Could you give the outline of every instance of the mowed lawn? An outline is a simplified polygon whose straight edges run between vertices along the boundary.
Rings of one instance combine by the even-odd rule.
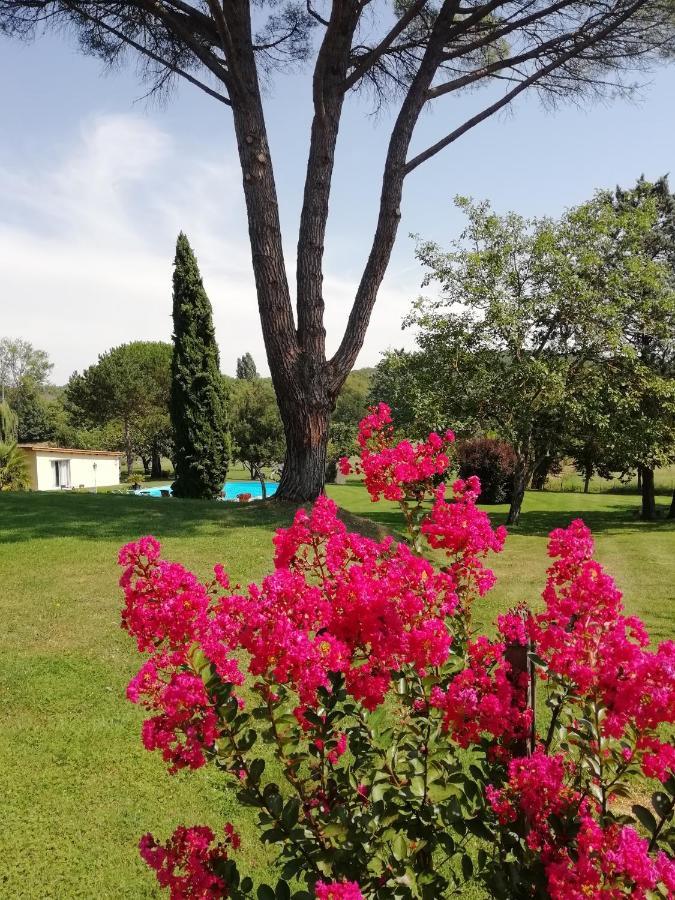
[[[215,561],[225,563],[234,579],[245,582],[259,578],[271,566],[273,529],[288,522],[293,511],[273,506],[245,506],[107,495],[0,495],[0,614],[2,618],[0,665],[0,796],[3,802],[0,835],[0,896],[38,898],[135,898],[159,896],[151,876],[137,858],[137,838],[148,829],[163,837],[180,822],[218,825],[231,818],[242,832],[241,869],[266,874],[269,858],[259,849],[250,819],[210,770],[169,778],[159,758],[143,751],[138,737],[142,713],[126,701],[123,690],[141,660],[119,625],[120,596],[115,558],[120,544],[149,532],[161,539],[167,557],[179,560],[207,578]],[[523,599],[537,604],[546,565],[546,533],[580,515],[595,531],[599,558],[617,578],[629,610],[644,617],[655,639],[673,638],[675,628],[675,521],[646,525],[637,520],[638,497],[604,494],[528,493],[520,528],[509,536],[504,553],[493,562],[500,580],[497,589],[476,608],[476,620],[487,629],[498,612]],[[360,484],[329,488],[331,495],[349,512],[368,519],[367,530],[400,532],[401,520],[393,504],[372,504]],[[504,508],[493,508],[495,523],[503,521]]]

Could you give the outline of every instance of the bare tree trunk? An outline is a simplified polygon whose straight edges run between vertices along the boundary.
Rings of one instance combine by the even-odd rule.
[[[640,466],[638,466],[637,471],[637,488],[638,492],[642,492],[642,470]]]
[[[127,469],[127,473],[130,475],[132,471],[134,455],[132,445],[129,424],[126,420],[124,423],[124,440]]]
[[[141,453],[140,457],[144,473],[145,476],[149,476],[151,471],[151,458]]]
[[[584,493],[587,494],[589,493],[589,489],[590,483],[592,476],[592,467],[587,466],[585,470],[584,483]]]
[[[150,477],[154,480],[162,479],[162,472],[161,455],[156,447],[152,447],[151,468]]]
[[[656,519],[656,509],[654,483],[654,469],[646,466],[641,466],[640,469],[642,473],[642,490],[641,519],[648,521],[652,521]]]
[[[529,460],[527,455],[519,456],[513,478],[513,491],[507,521],[507,525],[518,525],[520,518],[521,510],[529,477]]]
[[[675,489],[674,487],[671,503],[667,517],[669,519],[675,519]]]

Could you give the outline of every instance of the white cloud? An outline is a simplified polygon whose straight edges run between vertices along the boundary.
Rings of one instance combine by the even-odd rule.
[[[136,339],[168,339],[171,333],[171,266],[176,233],[183,228],[193,244],[213,307],[223,370],[233,372],[237,355],[248,349],[265,370],[263,344],[256,304],[239,172],[236,163],[186,149],[177,140],[141,116],[117,115],[90,118],[58,159],[46,147],[38,164],[10,156],[8,146],[0,149],[0,335],[21,336],[49,352],[55,364],[53,379],[60,383],[95,360],[98,354],[117,344]],[[375,363],[382,349],[411,341],[400,333],[400,321],[417,289],[417,276],[409,271],[390,276],[382,289],[359,365]],[[336,347],[348,314],[356,285],[330,272],[325,282],[329,350]]]

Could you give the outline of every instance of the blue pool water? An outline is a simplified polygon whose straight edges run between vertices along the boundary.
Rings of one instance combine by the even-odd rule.
[[[262,498],[262,489],[259,481],[234,481],[225,483],[223,490],[223,494],[226,500],[236,500],[238,495],[244,493],[250,493],[253,500]],[[171,484],[142,489],[135,493],[145,496],[158,497],[162,497],[162,491],[167,491],[171,494]],[[273,496],[278,487],[278,482],[266,482],[267,497]]]

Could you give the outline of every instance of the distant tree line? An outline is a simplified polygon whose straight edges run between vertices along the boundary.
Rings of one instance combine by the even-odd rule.
[[[109,349],[82,372],[75,372],[63,388],[47,383],[53,366],[46,352],[35,348],[26,339],[0,339],[0,411],[4,418],[0,438],[7,472],[20,456],[8,454],[15,443],[47,443],[83,449],[106,449],[123,451],[129,477],[138,478],[133,468],[140,459],[145,475],[155,480],[165,477],[165,460],[171,461],[174,472],[173,492],[178,496],[209,497],[219,494],[232,458],[246,467],[252,479],[260,479],[264,492],[271,472],[278,477],[285,454],[284,430],[272,381],[259,375],[253,356],[246,351],[236,362],[236,379],[221,373],[211,306],[189,241],[182,232],[177,239],[173,281],[173,342],[134,341]],[[366,410],[369,379],[365,370],[351,373],[339,397],[332,427],[328,466],[334,471],[339,455],[352,452],[357,424]]]

